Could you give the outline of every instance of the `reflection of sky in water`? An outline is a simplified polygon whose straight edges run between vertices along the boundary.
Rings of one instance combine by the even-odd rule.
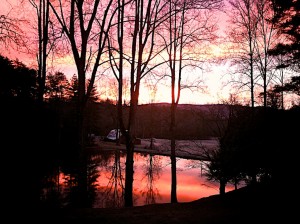
[[[154,156],[144,155],[136,153],[134,157],[134,181],[133,185],[134,191],[134,206],[155,203],[170,203],[171,180],[170,158],[165,156]],[[201,163],[198,161],[183,159],[177,159],[177,194],[178,202],[188,202],[212,195],[218,194],[218,183],[212,183],[207,181],[204,175],[201,176]],[[114,204],[111,200],[121,200],[118,202],[122,203],[122,185],[124,188],[125,180],[125,158],[124,154],[121,155],[120,160],[116,160],[114,152],[111,157],[104,163],[98,167],[100,176],[97,180],[98,188],[98,197],[94,207],[117,206],[119,204]],[[232,187],[228,187],[227,191],[233,189]],[[110,200],[109,204],[105,200]],[[120,176],[124,179],[121,181]]]

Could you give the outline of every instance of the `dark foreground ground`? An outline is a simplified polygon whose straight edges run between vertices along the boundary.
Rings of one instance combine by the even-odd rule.
[[[296,198],[287,198],[280,196],[284,192],[278,192],[268,186],[243,187],[236,191],[232,191],[227,193],[222,197],[218,195],[212,196],[187,203],[169,204],[159,204],[142,206],[130,208],[108,209],[61,209],[57,211],[32,211],[26,215],[29,217],[28,223],[90,223],[109,223],[113,224],[117,223],[148,224],[180,223],[183,224],[187,223],[212,224],[239,223],[243,224],[248,223],[294,223],[299,221],[299,215],[290,209],[298,207]]]

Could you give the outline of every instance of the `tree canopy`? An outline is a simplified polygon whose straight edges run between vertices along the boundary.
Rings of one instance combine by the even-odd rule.
[[[271,50],[270,53],[280,55],[281,54],[289,56],[285,63],[286,63],[286,66],[290,66],[294,65],[295,69],[299,70],[300,66],[299,62],[300,58],[300,31],[299,27],[300,21],[300,2],[292,0],[272,0],[275,13],[273,18],[273,22],[277,23],[277,27],[280,31],[283,34],[287,37],[287,41],[283,43],[279,43],[276,47]]]
[[[21,62],[17,60],[11,60],[6,57],[0,56],[0,98],[17,98],[26,100],[30,99],[34,99],[36,95],[36,74],[37,74],[35,70],[29,68]]]

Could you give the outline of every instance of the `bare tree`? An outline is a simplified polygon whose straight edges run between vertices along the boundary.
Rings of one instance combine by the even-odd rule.
[[[279,86],[283,87],[285,83],[287,78],[290,75],[287,68],[289,66],[285,65],[286,58],[285,55],[279,55],[273,54],[273,50],[272,48],[269,52],[270,56],[274,58],[273,59],[275,63],[275,70],[277,73],[274,78],[275,86]],[[282,89],[278,92],[280,92],[280,108],[283,109],[285,108],[285,99],[284,92]]]
[[[69,82],[64,73],[60,72],[55,72],[55,74],[51,74],[51,73],[47,76],[46,85],[45,87],[47,91],[45,93],[46,98],[51,99],[59,100],[64,101],[62,100],[67,100],[67,91],[69,88]]]
[[[269,57],[269,50],[274,48],[277,44],[279,39],[279,34],[275,28],[275,24],[271,22],[274,15],[274,12],[270,1],[261,0],[257,0],[256,4],[257,18],[258,16],[257,32],[255,40],[255,49],[257,57],[257,66],[260,75],[263,81],[262,85],[263,89],[263,104],[265,108],[267,105],[267,89],[268,85],[272,80],[274,76],[274,72],[275,70],[271,68],[274,67],[274,62],[273,57]]]
[[[215,9],[221,6],[222,1],[218,0],[203,1],[183,0],[185,1],[174,0],[172,1],[168,1],[168,18],[165,24],[165,32],[160,33],[164,44],[166,46],[167,58],[166,60],[168,65],[171,82],[171,97],[170,120],[171,160],[171,171],[172,175],[171,192],[171,203],[177,203],[176,153],[176,138],[175,134],[176,124],[176,109],[180,99],[181,91],[183,88],[198,89],[201,87],[201,80],[192,84],[188,83],[183,83],[183,70],[188,67],[195,68],[201,67],[202,62],[199,58],[199,52],[195,52],[195,49],[199,49],[204,43],[208,43],[216,38],[215,34],[216,28],[215,24],[211,22],[211,16],[209,13],[210,10]]]
[[[126,155],[126,160],[125,199],[125,206],[129,207],[133,206],[133,167],[134,161],[133,157],[134,149],[136,115],[142,79],[153,70],[160,65],[160,63],[152,64],[159,51],[156,47],[155,43],[156,31],[158,27],[167,16],[162,13],[166,3],[160,0],[131,0],[133,1],[118,0],[118,12],[116,32],[111,32],[111,38],[109,42],[110,52],[110,60],[114,75],[118,81],[118,114],[119,124],[122,134],[125,138],[127,154]],[[129,112],[128,119],[124,119],[123,95],[124,86],[123,81],[127,72],[129,75],[130,97]]]
[[[21,25],[22,24],[26,21],[11,17],[8,15],[0,15],[0,45],[4,45],[4,47],[9,48],[13,47],[14,44],[17,48],[21,47],[19,46],[24,47],[26,42],[24,37],[25,35]]]
[[[50,6],[59,24],[69,43],[77,69],[78,81],[78,114],[79,142],[82,147],[84,147],[84,117],[86,104],[93,88],[96,75],[98,69],[101,64],[101,60],[105,50],[105,46],[107,39],[107,34],[111,26],[112,18],[114,14],[114,10],[112,7],[114,1],[110,0],[104,3],[97,0],[93,2],[80,0],[79,1],[71,0],[70,2],[60,1],[50,2]],[[86,89],[87,79],[90,79],[89,84]]]
[[[29,0],[30,4],[33,6],[36,11],[37,18],[38,40],[38,51],[37,55],[38,67],[38,100],[39,102],[43,102],[43,100],[45,89],[46,76],[47,68],[47,63],[48,51],[47,47],[49,39],[49,33],[48,35],[49,29],[49,0]]]
[[[254,94],[255,84],[258,78],[254,71],[255,63],[255,45],[258,21],[255,8],[255,4],[256,0],[230,0],[229,2],[230,8],[227,10],[229,18],[230,26],[229,24],[227,35],[229,39],[231,52],[230,59],[235,67],[236,69],[233,73],[238,75],[234,81],[237,85],[237,89],[243,89],[247,86],[250,90],[251,98],[251,106],[254,107],[255,103],[255,96]],[[246,75],[246,80],[243,80],[242,76]]]
[[[109,29],[111,28],[112,19],[115,13],[114,0],[110,0],[103,2],[99,0],[91,1],[78,0],[64,1],[60,0],[58,1],[50,2],[50,6],[58,22],[63,33],[66,37],[74,59],[77,71],[78,81],[77,115],[77,133],[78,149],[82,165],[81,177],[84,178],[78,183],[83,185],[78,188],[82,190],[83,195],[87,193],[86,190],[86,169],[84,165],[85,151],[88,135],[86,129],[86,110],[89,97],[93,89],[96,75],[99,67],[103,62],[102,57],[105,52]],[[86,88],[87,79],[89,79],[88,85]]]

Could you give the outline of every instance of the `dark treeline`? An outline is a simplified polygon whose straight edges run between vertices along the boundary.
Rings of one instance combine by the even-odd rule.
[[[1,67],[0,79],[1,119],[1,148],[3,153],[2,158],[6,168],[4,181],[7,187],[5,191],[9,197],[8,203],[28,206],[32,205],[41,207],[43,190],[49,183],[49,178],[56,178],[59,166],[64,168],[63,164],[73,164],[72,173],[81,172],[79,165],[82,158],[76,144],[76,106],[75,102],[76,94],[70,87],[67,94],[50,94],[46,101],[41,105],[37,100],[36,89],[36,71],[28,68],[20,62],[12,61],[7,58],[0,57]],[[299,147],[298,140],[300,120],[300,112],[298,106],[285,110],[273,108],[250,108],[245,106],[225,105],[179,105],[177,110],[176,139],[203,139],[216,138],[220,139],[220,148],[209,155],[212,161],[209,165],[208,178],[220,182],[220,192],[224,193],[226,184],[230,182],[237,184],[241,180],[251,183],[263,182],[268,183],[275,183],[279,190],[292,188],[296,173],[296,154]],[[169,104],[149,104],[139,106],[136,118],[136,131],[135,136],[139,138],[169,138]],[[118,128],[117,107],[108,100],[100,103],[94,94],[88,105],[86,127],[89,133],[98,136],[105,136],[112,128]],[[92,202],[89,195],[85,195],[85,206],[91,206]],[[80,207],[83,200],[78,198],[77,202]],[[86,174],[92,168],[87,166]],[[61,206],[54,203],[50,206]]]
[[[224,128],[228,114],[228,105],[179,105],[176,114],[177,119],[176,124],[176,139],[205,139],[213,137],[220,137],[220,127]],[[36,71],[28,68],[20,62],[12,61],[9,59],[1,56],[1,98],[2,102],[6,101],[10,104],[14,104],[27,102],[33,105],[37,104],[37,82]],[[57,73],[48,77],[45,96],[47,97],[44,107],[51,111],[57,118],[58,125],[61,130],[74,128],[76,116],[75,112],[76,100],[76,81],[73,76],[72,83],[68,84],[65,75],[61,73]],[[150,104],[140,105],[138,112],[137,110],[135,136],[141,138],[169,138],[169,128],[170,118],[169,111],[171,106],[167,103]],[[99,101],[96,94],[91,96],[92,100],[89,102],[87,118],[87,129],[89,133],[99,136],[106,136],[111,129],[118,128],[117,109],[116,105],[111,100]],[[124,105],[125,117],[128,115],[127,105]],[[49,115],[41,117],[48,119]]]
[[[262,183],[269,184],[277,190],[278,197],[282,196],[281,192],[286,193],[292,189],[294,184],[292,182],[294,176],[297,175],[297,149],[299,148],[297,127],[300,125],[300,107],[294,107],[289,110],[280,110],[272,108],[245,108],[237,110],[233,110],[228,121],[228,126],[220,139],[220,148],[214,152],[209,154],[212,162],[208,166],[209,170],[207,174],[208,179],[216,181],[220,183],[220,194],[224,194],[226,184],[230,182],[236,185],[242,180],[247,184],[251,184]]]

